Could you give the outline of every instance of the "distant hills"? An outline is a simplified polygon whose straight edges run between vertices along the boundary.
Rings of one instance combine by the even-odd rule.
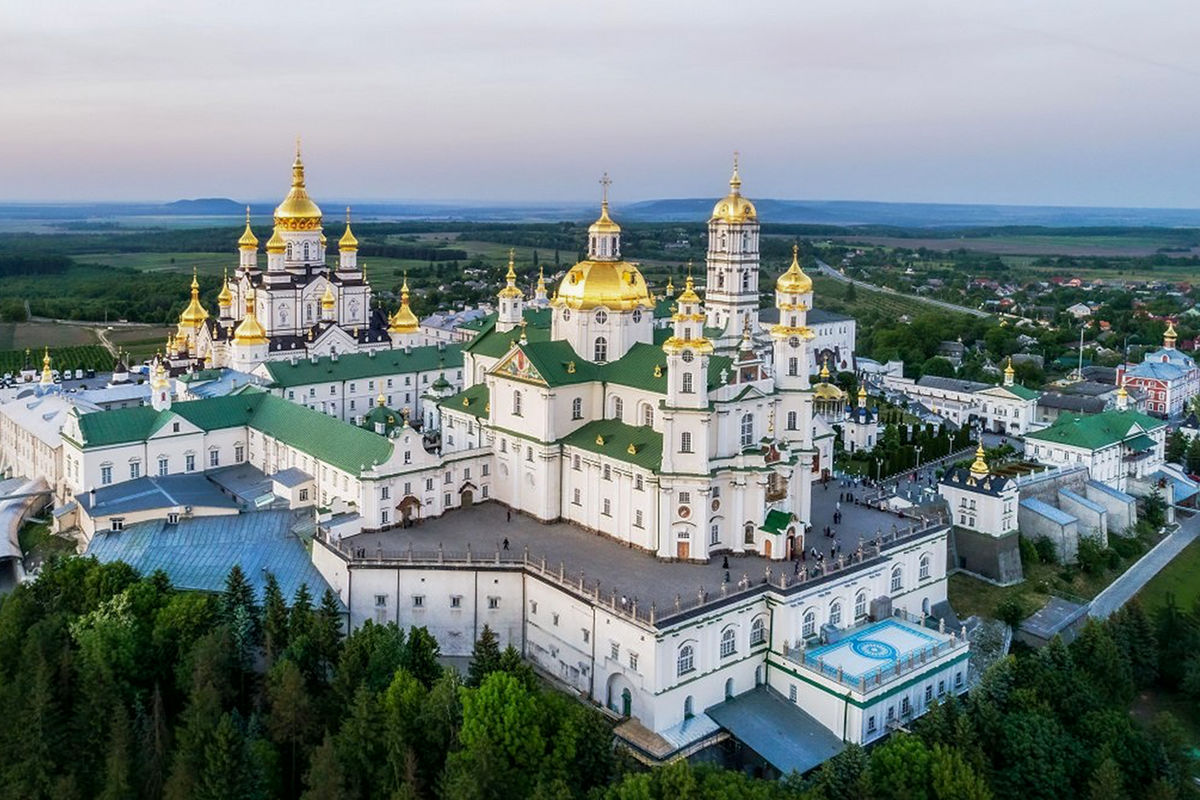
[[[764,223],[846,226],[884,226],[910,228],[956,228],[1010,226],[1085,227],[1200,227],[1200,209],[995,205],[766,199],[754,199],[761,219]],[[197,225],[222,224],[242,217],[246,204],[227,198],[196,198],[163,203],[0,204],[0,220],[21,221],[151,224],[155,218],[170,218],[175,226],[194,219]],[[523,204],[371,202],[353,204],[356,218],[366,221],[412,220],[502,222],[589,221],[595,212],[591,203]],[[622,222],[702,222],[710,215],[715,198],[652,199],[614,207],[614,215]],[[271,214],[274,203],[250,203],[252,214],[260,219]],[[337,217],[336,205],[326,209],[330,219]]]

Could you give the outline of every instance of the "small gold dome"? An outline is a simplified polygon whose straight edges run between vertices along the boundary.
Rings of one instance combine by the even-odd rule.
[[[1164,341],[1169,341],[1174,342],[1178,337],[1173,322],[1169,320],[1167,329],[1164,334]]]
[[[229,284],[227,270],[226,268],[221,290],[218,295],[218,305],[222,307],[231,306],[233,297]]]
[[[516,285],[515,260],[515,250],[510,248],[509,257],[508,270],[506,274],[506,286],[499,293],[499,297],[504,298],[519,298],[524,296],[521,291]]]
[[[246,300],[245,315],[235,331],[234,342],[240,345],[262,345],[268,343],[266,331],[256,318],[255,309],[255,293],[253,289],[247,292]]]
[[[272,235],[266,244],[266,251],[269,253],[283,253],[286,249],[286,242],[280,234],[280,228],[277,226],[273,231]]]
[[[831,401],[840,401],[845,399],[845,394],[839,387],[826,381],[820,381],[814,388],[814,398],[818,400]]]
[[[975,459],[970,468],[971,475],[978,478],[989,474],[989,468],[984,458],[985,453],[982,442],[980,442],[975,455]]]
[[[1010,356],[1008,359],[1007,364],[1004,370],[1004,374],[1006,379],[1011,379],[1015,374],[1015,369],[1013,365],[1012,357]]]
[[[738,170],[737,158],[735,154],[733,173],[730,180],[730,193],[715,204],[712,215],[712,220],[733,223],[743,223],[755,221],[757,217],[757,213],[754,204],[740,194],[741,181]]]
[[[238,241],[239,248],[248,250],[252,249],[256,250],[258,245],[258,240],[251,229],[250,220],[250,207],[246,205],[246,220],[244,232]]]
[[[358,249],[358,241],[351,231],[350,220],[350,206],[346,207],[346,226],[345,231],[339,240],[339,250],[346,251],[353,251]]]
[[[678,297],[677,302],[681,304],[685,303],[700,304],[700,298],[695,291],[693,279],[690,272],[690,270],[685,282],[685,289]]]
[[[199,299],[199,286],[195,268],[191,285],[191,298],[189,304],[180,316],[179,325],[180,334],[186,334],[189,330],[193,331],[199,328],[209,316]]]
[[[389,319],[388,332],[394,334],[401,334],[416,333],[419,329],[419,320],[409,307],[409,289],[406,276],[401,291],[401,306]]]
[[[606,199],[602,202],[601,216],[589,226],[589,234],[604,233],[619,233],[621,229],[619,225],[610,218],[608,211],[608,203]]]
[[[570,269],[560,283],[553,304],[574,309],[590,309],[602,306],[614,310],[630,310],[638,307],[653,308],[653,303],[645,279],[635,264],[623,261],[599,261],[587,260],[577,264]]]
[[[276,226],[289,230],[316,230],[321,228],[322,211],[309,196],[306,190],[304,168],[301,158],[298,142],[296,156],[292,166],[293,177],[291,187],[287,195],[275,210],[274,219]]]
[[[858,390],[857,397],[862,400],[867,398],[867,392],[864,385],[860,385]]]
[[[320,302],[322,309],[331,310],[336,306],[336,298],[332,290],[331,284],[327,284],[323,295]]]
[[[776,285],[777,291],[781,293],[798,294],[804,294],[811,293],[813,289],[812,279],[804,273],[798,262],[798,245],[793,245],[793,260],[787,271],[778,278]]]

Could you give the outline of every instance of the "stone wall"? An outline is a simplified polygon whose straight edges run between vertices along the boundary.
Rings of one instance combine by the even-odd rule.
[[[1013,531],[997,536],[981,533],[955,526],[953,530],[953,543],[956,562],[949,566],[953,569],[961,569],[983,577],[998,584],[1007,586],[1021,582],[1024,576],[1021,563],[1018,531]]]

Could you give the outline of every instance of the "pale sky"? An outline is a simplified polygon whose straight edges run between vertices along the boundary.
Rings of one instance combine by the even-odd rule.
[[[1200,46],[1200,10],[1194,0],[818,0],[577,3],[566,0],[425,1],[102,0],[6,0],[0,14],[0,200],[160,200],[211,196],[270,201],[286,192],[294,138],[302,135],[310,190],[320,203],[341,199],[525,201],[585,200],[597,195],[600,172],[610,172],[614,203],[661,197],[716,197],[725,191],[732,151],[740,150],[745,193],[762,198],[1200,207]]]

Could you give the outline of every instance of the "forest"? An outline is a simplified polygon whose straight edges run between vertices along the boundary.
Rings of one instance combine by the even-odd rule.
[[[503,649],[485,627],[465,675],[442,665],[437,643],[426,630],[368,623],[345,636],[339,603],[330,591],[315,599],[305,586],[286,599],[271,575],[260,599],[236,566],[229,572],[224,593],[176,591],[163,573],[141,576],[125,564],[73,557],[50,559],[39,577],[0,600],[0,713],[10,722],[0,730],[0,798],[165,798],[178,799],[325,798],[611,800],[758,798],[765,800],[1033,800],[1059,798],[1171,800],[1193,796],[1190,730],[1167,712],[1144,719],[1129,712],[1140,692],[1173,692],[1200,699],[1200,613],[1168,605],[1150,617],[1131,604],[1106,623],[1090,623],[1074,643],[1014,654],[994,665],[964,699],[952,699],[868,751],[853,745],[810,775],[766,780],[710,765],[680,763],[647,771],[612,746],[611,722],[597,711],[549,687],[512,648]]]

